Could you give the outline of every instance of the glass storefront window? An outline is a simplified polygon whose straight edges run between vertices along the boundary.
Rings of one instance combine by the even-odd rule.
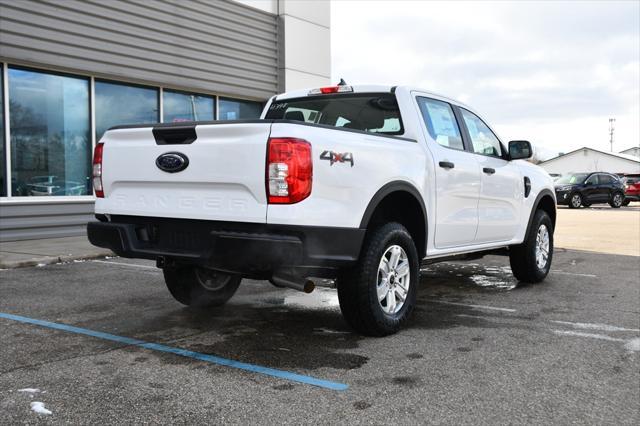
[[[187,121],[209,121],[214,120],[214,98],[210,96],[166,90],[163,91],[163,121],[167,123]]]
[[[4,129],[4,83],[3,79],[4,75],[2,66],[0,66],[0,196],[6,196],[7,185],[6,176],[6,166],[4,138],[5,134]]]
[[[11,183],[13,196],[38,196],[91,195],[90,177],[91,151],[89,101],[90,83],[89,79],[10,67],[8,71],[11,159]]]
[[[95,109],[96,131],[96,141],[100,140],[105,131],[114,126],[130,124],[142,124],[155,123],[159,121],[158,89],[103,81],[95,81]]]
[[[263,104],[259,102],[246,101],[242,100],[223,98],[219,98],[219,120],[226,120],[251,119],[258,119],[262,111]]]

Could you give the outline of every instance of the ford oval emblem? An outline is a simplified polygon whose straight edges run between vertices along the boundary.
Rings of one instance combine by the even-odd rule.
[[[185,169],[189,164],[189,160],[186,155],[178,152],[169,152],[161,155],[156,159],[156,164],[158,168],[166,172],[170,173],[174,173],[179,172]]]

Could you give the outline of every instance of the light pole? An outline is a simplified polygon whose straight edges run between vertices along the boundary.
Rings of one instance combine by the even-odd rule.
[[[612,153],[613,151],[613,145],[615,126],[615,118],[609,118],[609,125],[610,145],[610,149]]]

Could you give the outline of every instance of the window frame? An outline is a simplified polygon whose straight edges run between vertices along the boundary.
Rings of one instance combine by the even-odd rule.
[[[469,145],[470,141],[466,136],[464,131],[460,124],[460,119],[459,115],[456,110],[456,106],[449,102],[431,97],[418,94],[414,97],[418,108],[418,112],[421,118],[422,123],[425,127],[428,133],[431,138],[431,134],[429,133],[427,124],[422,117],[422,113],[419,102],[419,98],[422,98],[443,103],[449,106],[453,113],[455,121],[459,131],[463,146],[463,149],[454,148],[449,146],[441,145],[434,138],[434,142],[439,146],[443,148],[453,150],[457,152],[469,152]]]
[[[505,147],[502,141],[495,132],[479,115],[468,109],[458,105],[454,105],[456,113],[459,117],[459,121],[461,122],[464,129],[463,133],[465,134],[468,142],[467,151],[475,155],[479,155],[485,157],[500,159],[505,161],[509,161],[508,152]],[[499,143],[501,150],[501,155],[499,156],[475,152],[470,134],[462,113],[463,110],[471,114],[477,118],[481,122],[486,126]]]

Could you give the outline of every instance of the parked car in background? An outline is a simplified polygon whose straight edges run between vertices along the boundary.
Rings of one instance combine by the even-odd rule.
[[[625,193],[625,198],[622,205],[627,206],[632,201],[640,201],[640,174],[629,174],[622,177],[622,181],[624,185]]]
[[[618,176],[609,173],[601,172],[593,172],[591,173],[570,173],[563,176],[554,182],[557,201],[559,205],[567,205],[571,208],[589,207],[593,204],[602,204],[607,203],[614,208],[618,208],[623,205],[625,198],[625,190],[624,185]]]

